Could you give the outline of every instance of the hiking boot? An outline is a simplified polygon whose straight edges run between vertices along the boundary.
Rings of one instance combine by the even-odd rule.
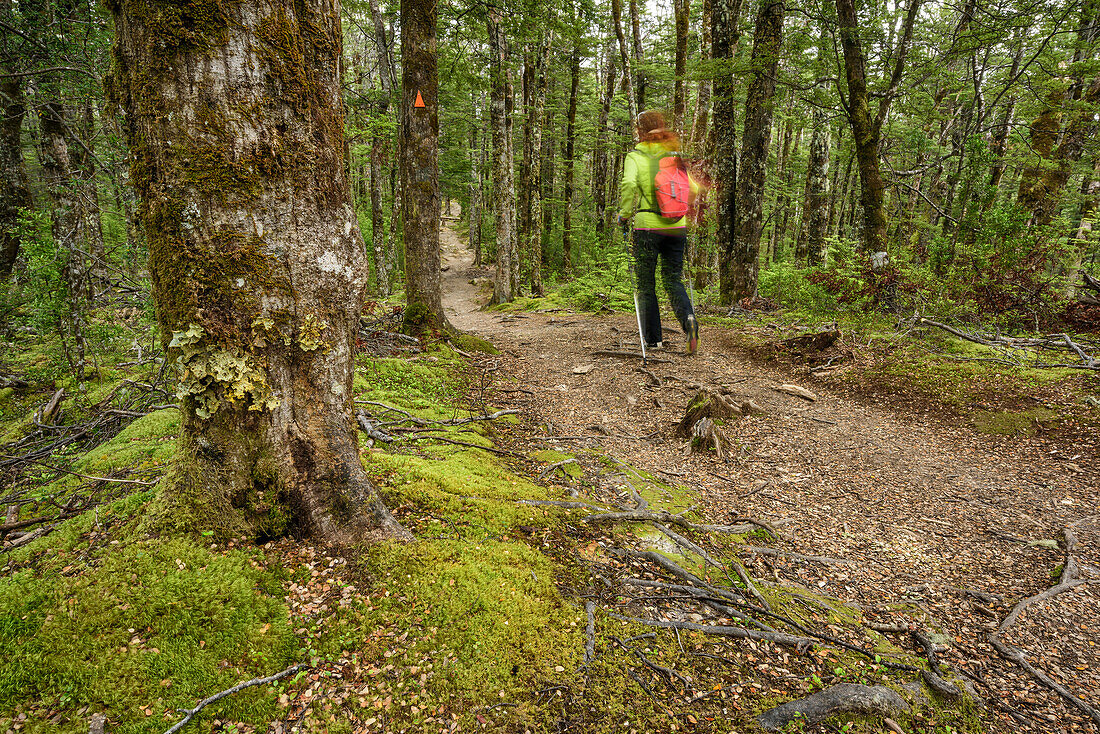
[[[646,343],[645,347],[647,351],[658,350],[663,349],[663,341],[653,343]]]
[[[687,354],[694,354],[697,350],[698,346],[699,332],[698,323],[694,314],[687,316],[687,325],[686,329],[687,341]]]

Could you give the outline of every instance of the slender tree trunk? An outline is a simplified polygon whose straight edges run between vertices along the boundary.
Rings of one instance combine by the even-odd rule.
[[[697,86],[695,116],[692,124],[690,140],[690,149],[696,157],[700,155],[708,137],[708,125],[711,102],[711,94],[712,84],[710,78],[700,78]],[[711,23],[712,9],[711,4],[713,0],[704,0],[702,15],[700,19],[700,32],[701,36],[699,53],[701,61],[706,62],[711,59],[712,50]]]
[[[644,61],[643,49],[640,28],[640,20],[638,0],[629,0],[629,7],[632,33],[633,67],[635,71],[636,95],[637,108],[639,112],[646,109],[647,87],[647,81],[646,76],[641,67]]]
[[[611,0],[612,20],[618,44],[620,56],[620,61],[623,67],[623,86],[627,94],[629,116],[632,124],[639,112],[640,101],[635,87],[630,54],[628,50],[622,24],[622,0]]]
[[[992,195],[988,196],[983,203],[983,209],[987,210],[996,198],[996,190],[999,186],[1006,167],[1004,156],[1017,99],[1013,94],[1006,98],[1005,105],[994,132],[991,148],[991,152],[994,157],[994,161],[990,171],[989,185]],[[1017,76],[1023,56],[1024,48],[1022,37],[1020,37],[1008,79],[1013,79]]]
[[[674,0],[675,38],[674,84],[673,101],[673,129],[681,132],[685,119],[685,80],[687,57],[687,49],[690,9],[690,0]]]
[[[0,80],[0,281],[10,277],[20,250],[20,239],[16,231],[21,209],[31,209],[32,202],[22,155],[21,132],[25,110],[20,77]]]
[[[370,195],[372,219],[372,247],[374,254],[377,289],[380,296],[387,297],[391,294],[392,276],[391,265],[394,260],[395,241],[392,237],[387,241],[385,222],[385,207],[383,194],[384,172],[391,144],[383,125],[379,124],[371,138],[370,161]],[[377,0],[368,0],[374,33],[375,55],[378,61],[378,74],[383,95],[374,111],[381,122],[389,115],[389,101],[396,87],[396,81],[389,39]],[[400,211],[395,201],[391,217],[396,220]]]
[[[525,140],[525,170],[530,179],[525,184],[529,209],[526,215],[526,223],[524,235],[524,255],[527,265],[527,279],[533,295],[543,296],[542,259],[543,227],[542,222],[543,213],[542,186],[542,142],[544,134],[543,126],[546,104],[548,81],[546,61],[551,43],[551,37],[548,33],[539,44],[534,54],[538,61],[534,64],[525,125],[530,131],[530,141]]]
[[[496,223],[496,275],[492,302],[497,304],[511,301],[515,296],[514,287],[518,265],[515,244],[515,192],[509,128],[509,114],[511,90],[507,43],[499,11],[493,8],[489,13],[488,28],[491,62],[490,123],[492,132],[494,199]]]
[[[166,32],[162,17],[177,17],[178,7],[170,0],[120,0],[112,4],[118,42],[111,94],[125,111],[132,157],[131,176],[140,194],[161,336],[181,374],[182,426],[174,467],[160,486],[160,504],[150,522],[163,529],[188,532],[210,529],[223,538],[248,533],[260,539],[292,532],[341,543],[408,535],[385,509],[360,462],[351,398],[355,343],[366,285],[365,248],[350,201],[340,88],[341,35],[338,4],[326,0],[219,5],[200,27]]]
[[[843,51],[847,84],[847,98],[844,103],[852,130],[861,186],[860,200],[863,211],[863,232],[862,245],[865,252],[883,252],[887,250],[887,221],[884,202],[885,187],[880,173],[879,158],[880,133],[892,100],[899,86],[916,16],[921,0],[910,0],[902,30],[902,37],[895,55],[893,71],[887,87],[880,97],[877,115],[872,118],[865,66],[865,59],[859,38],[859,29],[853,0],[836,0],[840,34]]]
[[[467,212],[469,245],[473,250],[474,256],[473,267],[480,267],[482,263],[482,203],[483,169],[484,150],[481,141],[481,127],[476,113],[470,127],[470,144],[471,166],[469,208]],[[479,106],[479,100],[475,95],[473,105],[476,110]]]
[[[63,260],[61,278],[66,287],[67,302],[64,313],[60,315],[59,331],[72,368],[78,379],[84,379],[87,353],[85,312],[92,295],[88,258],[86,249],[89,238],[88,221],[81,197],[80,184],[76,176],[68,142],[68,122],[65,108],[60,103],[48,102],[39,108],[41,139],[41,162],[53,209],[52,235]]]
[[[827,110],[815,106],[812,121],[812,131],[804,192],[802,219],[796,250],[796,256],[799,262],[817,265],[824,261],[829,213],[828,198],[830,135]]]
[[[575,41],[570,63],[570,92],[567,113],[567,124],[565,141],[563,203],[564,207],[563,218],[563,233],[562,237],[563,247],[564,269],[567,275],[572,273],[574,267],[572,245],[572,201],[574,193],[574,168],[576,117],[578,103],[580,70],[580,43]]]
[[[731,256],[734,245],[734,224],[738,216],[737,180],[738,174],[738,156],[736,138],[735,103],[736,89],[733,65],[739,38],[738,25],[742,0],[711,0],[712,20],[712,58],[719,64],[713,84],[713,132],[715,144],[715,158],[714,165],[716,185],[713,194],[717,227],[715,238],[720,273],[727,270],[725,263]],[[722,303],[728,305],[732,294],[723,289]]]
[[[596,230],[598,237],[604,239],[607,235],[613,210],[608,205],[608,195],[611,172],[608,166],[607,143],[608,122],[617,79],[616,57],[613,43],[609,42],[605,54],[604,87],[596,129],[596,139],[593,152],[594,168],[592,191],[596,217]]]
[[[737,197],[739,202],[731,246],[726,252],[720,270],[720,300],[724,305],[756,297],[766,171],[770,140],[779,52],[781,48],[785,7],[785,0],[764,0],[761,4],[756,23],[752,56],[752,75],[746,99],[746,115],[741,148],[741,160],[737,176]]]

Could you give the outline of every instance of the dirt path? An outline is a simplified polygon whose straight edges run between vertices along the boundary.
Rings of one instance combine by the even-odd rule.
[[[449,229],[443,230],[445,312],[456,327],[484,336],[503,351],[495,360],[500,378],[525,390],[511,407],[522,406],[548,435],[586,437],[559,441],[563,451],[589,444],[692,490],[699,508],[715,522],[748,516],[779,523],[788,539],[779,546],[789,551],[848,559],[853,565],[774,563],[759,556],[753,561],[757,576],[772,574],[862,606],[867,616],[886,618],[902,607],[944,631],[948,662],[978,678],[978,694],[1002,703],[982,716],[990,731],[1094,731],[1082,715],[1019,668],[1000,659],[985,640],[1018,601],[1054,585],[1064,556],[1057,542],[1067,526],[1074,526],[1085,584],[1029,608],[1005,638],[1025,650],[1029,660],[1094,707],[1100,707],[1100,553],[1100,482],[1096,467],[1085,464],[1068,447],[1048,449],[1024,439],[994,445],[963,427],[946,426],[918,416],[899,416],[830,392],[819,384],[803,384],[820,396],[814,403],[773,390],[795,378],[748,360],[722,329],[703,326],[699,355],[683,355],[683,336],[666,332],[667,351],[658,352],[647,368],[661,385],[639,370],[640,360],[595,355],[596,350],[637,349],[633,314],[596,317],[570,312],[506,314],[481,310],[490,292],[469,282],[490,272],[471,269],[471,254]],[[738,453],[730,463],[687,455],[672,430],[696,389],[690,383],[726,388],[761,405],[765,412],[727,426]]]

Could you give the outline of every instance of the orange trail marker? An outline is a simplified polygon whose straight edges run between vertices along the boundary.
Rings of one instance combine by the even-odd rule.
[[[418,89],[416,96],[414,104],[414,108],[422,108],[427,107],[423,99],[419,90]]]

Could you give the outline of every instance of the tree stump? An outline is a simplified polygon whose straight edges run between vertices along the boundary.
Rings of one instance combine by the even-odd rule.
[[[736,405],[720,394],[703,389],[694,396],[685,409],[685,415],[678,425],[676,434],[679,438],[686,439],[692,437],[697,423],[704,418],[708,418],[713,421],[739,417],[743,415],[742,407]]]
[[[731,442],[719,426],[719,422],[726,419],[742,417],[745,410],[720,394],[703,389],[699,391],[692,399],[685,410],[685,415],[678,425],[676,435],[681,438],[690,440],[692,453],[701,453],[713,448],[721,461],[726,460]]]

